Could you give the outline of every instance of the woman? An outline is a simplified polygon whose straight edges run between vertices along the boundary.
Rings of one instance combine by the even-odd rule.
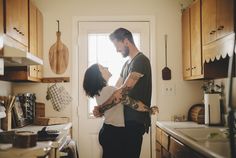
[[[140,101],[136,101],[132,103],[130,100],[134,100],[125,94],[127,99],[123,100],[115,106],[111,107],[103,107],[100,112],[104,114],[104,123],[99,133],[99,141],[103,149],[103,158],[120,158],[124,157],[122,151],[118,151],[122,149],[122,140],[120,137],[122,132],[124,132],[124,127],[125,125],[124,120],[123,105],[129,106],[131,108],[141,112],[149,112],[154,113],[158,110],[157,107],[151,109],[145,105]],[[108,70],[108,68],[103,66],[99,64],[94,64],[86,70],[83,83],[83,87],[87,96],[93,98],[95,97],[98,105],[103,103],[112,95],[116,88],[112,86],[108,86],[107,83],[111,76],[111,74]]]

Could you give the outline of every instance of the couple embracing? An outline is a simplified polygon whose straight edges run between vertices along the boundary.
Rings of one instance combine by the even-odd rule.
[[[94,107],[93,113],[95,117],[100,117],[104,116],[104,123],[99,133],[99,143],[101,144],[103,151],[103,158],[139,158],[143,139],[143,134],[148,131],[151,121],[149,116],[159,110],[157,107],[150,107],[151,103],[152,84],[151,67],[149,59],[141,52],[139,51],[134,42],[132,34],[130,31],[124,28],[119,28],[109,35],[111,40],[116,48],[117,52],[121,53],[123,57],[129,56],[129,59],[124,64],[118,80],[115,86],[110,86],[107,84],[111,74],[107,68],[99,64],[94,64],[86,70],[84,77],[83,87],[87,96],[91,97],[95,97],[98,105]]]

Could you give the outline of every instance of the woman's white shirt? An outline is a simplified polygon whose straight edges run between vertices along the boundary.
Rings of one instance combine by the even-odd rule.
[[[105,110],[104,117],[104,123],[119,127],[123,127],[125,126],[124,119],[124,115],[123,104],[119,103],[110,109],[106,111]],[[100,93],[100,96],[97,95],[96,98],[97,104],[100,105],[104,103],[113,93],[116,89],[115,87],[111,86],[107,86],[103,88]]]

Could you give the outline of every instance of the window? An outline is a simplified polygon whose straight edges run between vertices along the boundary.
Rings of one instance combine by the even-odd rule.
[[[123,65],[127,59],[128,58],[123,58],[121,54],[116,52],[116,50],[113,44],[110,40],[109,38],[109,34],[104,33],[100,33],[94,34],[95,33],[91,34],[88,34],[88,66],[90,66],[95,63],[98,63],[103,65],[104,66],[109,68],[109,70],[112,74],[112,76],[109,81],[108,84],[114,86],[120,75],[121,70]],[[89,115],[92,116],[92,111],[95,105],[97,105],[96,100],[94,99],[89,99],[88,106]],[[133,33],[134,41],[137,47],[140,48],[140,34],[136,33]]]

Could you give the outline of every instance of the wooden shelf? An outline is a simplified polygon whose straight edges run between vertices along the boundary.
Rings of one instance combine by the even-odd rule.
[[[43,83],[50,83],[63,82],[70,82],[70,77],[54,77],[50,78],[42,78],[41,81]]]

